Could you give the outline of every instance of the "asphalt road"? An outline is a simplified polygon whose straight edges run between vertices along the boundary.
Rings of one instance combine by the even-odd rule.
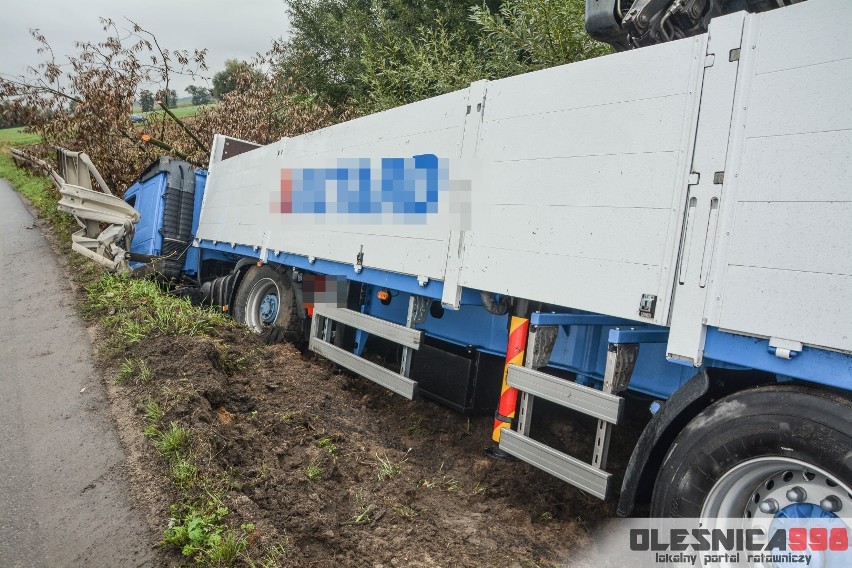
[[[142,512],[134,508],[124,470],[124,454],[117,434],[108,414],[109,402],[91,359],[91,344],[86,329],[75,312],[73,297],[65,274],[27,209],[5,180],[0,180],[0,566],[6,568],[29,567],[151,567],[164,565],[155,547],[156,537],[146,526]]]

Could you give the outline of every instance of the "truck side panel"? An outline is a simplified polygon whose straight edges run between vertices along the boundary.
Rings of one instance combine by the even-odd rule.
[[[847,351],[852,350],[852,256],[848,253],[852,235],[852,186],[849,181],[852,170],[852,108],[848,98],[852,88],[852,44],[848,40],[848,23],[852,17],[852,6],[847,2],[809,2],[758,16],[747,51],[752,65],[739,84],[741,106],[732,126],[740,151],[733,153],[742,161],[730,165],[731,177],[726,176],[727,209],[723,210],[725,231],[719,249],[724,261],[718,269],[716,290],[709,298],[706,316],[710,323],[735,333],[792,340],[803,344]],[[828,37],[828,41],[813,42],[812,36]]]
[[[483,162],[483,176],[474,186],[474,229],[466,238],[462,285],[638,320],[639,303],[644,293],[661,299],[652,321],[666,324],[672,264],[669,260],[678,236],[691,145],[689,141],[695,124],[705,37],[667,43],[659,52],[638,50],[488,83],[482,132],[476,156]],[[503,219],[501,223],[476,222],[480,219]]]
[[[410,158],[415,155],[433,154],[443,158],[459,158],[469,95],[466,89],[407,106],[401,107],[282,141],[213,165],[198,234],[199,238],[254,246],[354,265],[359,254],[363,252],[363,264],[372,268],[442,280],[446,264],[449,232],[446,224],[436,226],[395,224],[391,225],[338,223],[329,214],[324,225],[300,224],[296,215],[285,215],[270,209],[281,184],[282,169],[295,170],[301,168],[336,168],[340,159],[370,159],[372,168],[378,168],[382,158]],[[329,198],[334,199],[334,183],[328,183]]]

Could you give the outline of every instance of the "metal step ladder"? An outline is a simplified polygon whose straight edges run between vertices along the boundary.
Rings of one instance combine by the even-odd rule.
[[[314,310],[309,341],[309,349],[338,364],[401,395],[411,401],[417,394],[417,383],[409,378],[410,369],[413,352],[419,350],[424,332],[414,329],[415,325],[425,320],[429,303],[428,299],[418,296],[410,296],[406,325],[400,325],[352,310],[331,305],[317,305]],[[333,343],[333,322],[348,326],[399,344],[404,348],[399,372],[395,372],[339,347]]]
[[[560,326],[581,325],[596,325],[607,326],[623,324],[625,320],[618,320],[604,316],[536,313],[532,315],[524,366],[509,365],[507,383],[521,392],[516,430],[502,430],[499,448],[504,451],[601,499],[606,499],[609,495],[612,474],[605,470],[612,428],[621,422],[624,408],[624,400],[619,394],[627,388],[638,354],[640,343],[655,343],[667,341],[668,331],[657,328],[614,329],[610,331],[603,387],[599,390],[563,379],[535,370],[547,364]],[[534,399],[541,398],[598,419],[592,459],[590,463],[555,449],[529,437]]]

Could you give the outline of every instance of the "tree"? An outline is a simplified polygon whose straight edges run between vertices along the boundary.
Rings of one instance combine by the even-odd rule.
[[[584,0],[505,0],[498,10],[491,10],[486,7],[473,7],[471,18],[481,29],[486,60],[490,75],[498,78],[539,69],[578,61],[610,53],[613,49],[606,44],[595,41],[586,32],[584,26],[585,4]]]
[[[364,111],[376,112],[466,87],[471,83],[486,76],[487,71],[475,48],[456,32],[447,29],[446,25],[439,18],[434,28],[420,27],[414,37],[406,38],[401,45],[379,44],[368,44],[362,57],[365,70],[361,79],[367,90],[366,98],[358,102]]]
[[[598,56],[611,52],[609,47],[591,39],[584,30],[585,0],[489,0],[477,2],[450,0],[286,0],[292,30],[282,65],[295,82],[334,107],[354,107],[363,112],[371,112],[445,93],[480,78],[494,79]]]
[[[138,176],[139,171],[163,151],[145,141],[162,141],[184,155],[194,152],[196,162],[203,162],[206,152],[202,149],[195,151],[193,142],[174,121],[157,112],[149,116],[143,132],[131,122],[132,109],[144,86],[151,85],[166,88],[169,77],[178,74],[193,76],[204,67],[205,51],[170,51],[161,46],[153,34],[130,21],[130,31],[108,19],[101,19],[105,38],[74,43],[78,52],[59,59],[44,36],[35,29],[31,32],[45,61],[19,77],[0,74],[0,100],[10,105],[9,112],[21,113],[22,119],[44,141],[29,150],[49,161],[53,159],[55,145],[86,152],[97,166],[109,186],[120,191]]]
[[[373,57],[380,53],[402,57],[408,41],[418,37],[421,30],[436,29],[436,21],[440,19],[445,32],[452,35],[455,43],[477,49],[479,28],[469,17],[471,6],[482,4],[482,0],[293,0],[286,0],[291,30],[282,65],[297,84],[318,95],[322,101],[336,107],[343,107],[368,100],[371,87],[363,81],[371,72],[365,57]],[[495,10],[500,4],[500,0],[487,0],[486,5]]]
[[[210,89],[203,87],[191,85],[184,90],[192,96],[192,105],[203,105],[211,103],[211,93]]]
[[[212,96],[221,100],[223,96],[233,91],[245,91],[253,87],[257,82],[261,80],[260,72],[252,67],[249,63],[236,59],[229,59],[225,61],[225,68],[221,71],[215,74],[212,80],[213,85]]]
[[[173,89],[162,89],[157,92],[156,96],[156,100],[164,103],[168,109],[172,109],[177,107],[177,92]]]
[[[155,105],[155,98],[152,92],[146,89],[141,91],[139,99],[140,104],[142,112],[148,112],[152,111]]]

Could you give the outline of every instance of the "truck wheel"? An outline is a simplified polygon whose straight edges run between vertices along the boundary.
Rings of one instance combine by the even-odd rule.
[[[696,416],[678,436],[664,460],[655,483],[651,511],[653,517],[732,518],[825,518],[842,509],[846,515],[852,508],[852,461],[848,450],[852,447],[852,402],[833,394],[792,385],[774,385],[743,391],[721,399]]]
[[[250,268],[243,278],[236,293],[233,310],[235,320],[246,325],[263,336],[265,341],[270,343],[283,340],[292,326],[299,320],[295,307],[295,295],[292,282],[286,273],[282,273],[267,265]]]

